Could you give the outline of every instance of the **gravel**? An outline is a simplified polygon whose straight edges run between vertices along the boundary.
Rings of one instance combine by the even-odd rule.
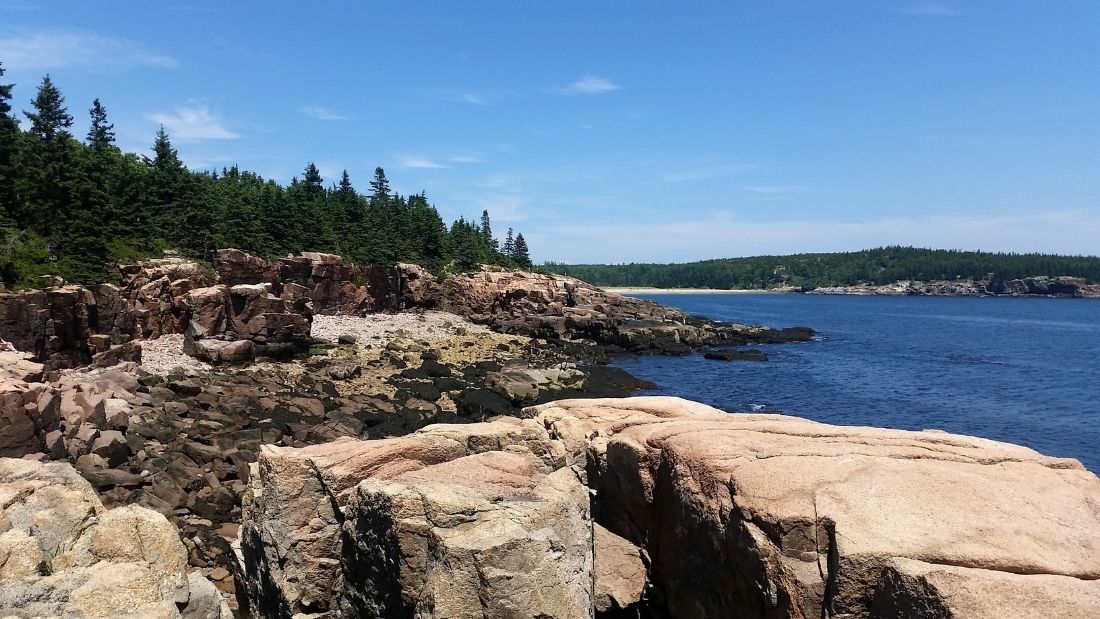
[[[356,338],[358,347],[383,345],[399,335],[415,340],[426,340],[433,343],[454,340],[459,329],[470,338],[485,344],[496,344],[496,339],[505,337],[494,333],[484,326],[474,324],[459,316],[442,311],[411,311],[394,314],[372,314],[364,317],[316,315],[313,319],[311,335],[315,338],[336,342],[340,336],[349,335]],[[183,334],[172,334],[142,342],[142,367],[150,373],[165,375],[178,368],[186,372],[211,370],[212,366],[183,353]]]
[[[372,314],[364,317],[316,315],[313,320],[311,335],[315,338],[336,342],[340,336],[350,335],[356,338],[359,344],[377,343],[378,340],[390,340],[397,335],[397,331],[404,331],[407,338],[432,340],[450,336],[458,326],[470,334],[491,333],[488,328],[474,324],[459,316],[441,311],[425,311],[423,312],[405,312],[394,314]]]
[[[192,370],[208,370],[213,369],[210,365],[183,353],[183,342],[184,336],[180,334],[170,334],[151,340],[141,342],[142,348],[142,368],[151,373],[161,375],[165,375],[179,367],[185,371]]]

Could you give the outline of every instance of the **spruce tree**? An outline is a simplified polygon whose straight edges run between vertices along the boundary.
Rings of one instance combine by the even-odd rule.
[[[513,228],[509,227],[507,231],[506,237],[503,245],[500,252],[506,257],[510,259],[514,252],[514,233]]]
[[[70,215],[80,171],[74,161],[75,146],[68,130],[72,124],[72,119],[64,105],[64,98],[47,74],[43,80],[32,103],[33,110],[24,112],[31,125],[23,145],[17,152],[17,167],[20,171],[17,189],[20,195],[20,213],[26,225],[45,240],[51,260],[57,261],[63,257]]]
[[[14,220],[18,212],[16,185],[16,176],[15,157],[17,145],[21,136],[18,122],[12,115],[11,101],[14,84],[1,82],[5,71],[0,62],[0,235],[7,236],[4,229],[15,229],[19,224]],[[5,240],[0,236],[0,241]]]
[[[157,131],[152,149],[153,157],[145,156],[144,160],[150,171],[146,188],[147,192],[142,201],[146,207],[135,213],[137,228],[147,240],[155,239],[178,240],[186,234],[185,228],[179,225],[186,182],[187,171],[171,143],[168,133],[162,125]]]
[[[380,198],[384,199],[389,197],[390,189],[388,180],[382,167],[376,167],[374,178],[370,183],[372,190],[372,199]]]
[[[36,97],[32,103],[35,112],[23,112],[31,123],[30,131],[44,141],[53,141],[60,138],[67,138],[71,137],[68,131],[72,124],[73,119],[64,106],[64,98],[57,87],[53,83],[49,75],[45,75],[39,88]]]
[[[114,143],[115,136],[114,131],[114,125],[108,122],[107,117],[107,112],[97,97],[93,102],[93,106],[89,111],[91,118],[91,125],[87,137],[86,142],[88,146],[96,150],[102,149]]]
[[[528,247],[522,233],[520,233],[515,237],[513,250],[510,257],[522,267],[529,268],[531,264]]]

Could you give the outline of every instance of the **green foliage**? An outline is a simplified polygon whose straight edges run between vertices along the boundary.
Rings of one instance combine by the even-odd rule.
[[[449,228],[423,193],[405,197],[393,192],[382,168],[376,168],[368,196],[357,192],[346,170],[337,183],[326,187],[317,166],[311,163],[287,187],[236,166],[217,172],[187,170],[164,127],[157,130],[149,156],[121,152],[114,144],[115,134],[105,106],[96,98],[89,111],[91,123],[84,143],[69,134],[72,122],[59,89],[47,75],[40,85],[31,110],[24,112],[30,127],[21,129],[11,109],[12,85],[0,82],[0,279],[12,286],[35,286],[42,275],[55,274],[77,283],[96,284],[111,279],[112,262],[128,262],[160,254],[169,247],[192,257],[209,259],[215,248],[234,247],[270,257],[305,251],[335,252],[359,264],[420,263],[434,272],[477,269],[483,263],[517,266],[511,252],[502,255],[492,235],[488,212],[483,212],[478,226],[461,219]]]
[[[876,285],[888,284],[901,280],[1012,279],[1033,276],[1074,276],[1093,282],[1100,281],[1100,258],[1096,257],[938,250],[893,246],[855,252],[803,254],[710,260],[690,263],[672,264],[570,265],[547,262],[546,267],[554,272],[567,274],[601,286],[643,286],[665,288],[688,287],[723,289],[760,289],[785,285],[809,288],[865,283]]]

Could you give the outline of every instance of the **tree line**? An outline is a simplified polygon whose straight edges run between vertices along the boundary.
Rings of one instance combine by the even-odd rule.
[[[834,253],[819,253],[722,259],[676,264],[576,264],[546,263],[545,268],[553,272],[567,274],[600,286],[637,286],[667,288],[762,289],[783,286],[810,288],[862,284],[882,285],[902,280],[955,280],[959,279],[1002,280],[1038,276],[1075,276],[1094,283],[1100,281],[1100,258],[1092,256],[1068,256],[1034,253],[1028,254],[926,249],[910,247],[892,246],[854,252]]]
[[[526,239],[509,228],[503,244],[494,237],[488,211],[478,220],[460,219],[447,226],[424,193],[403,196],[392,191],[382,167],[376,169],[367,194],[358,192],[345,169],[339,181],[327,185],[313,162],[286,186],[234,165],[218,172],[188,170],[162,126],[155,136],[150,156],[120,151],[105,106],[96,98],[90,109],[90,129],[82,141],[71,135],[73,120],[60,91],[47,74],[40,84],[30,109],[22,113],[28,125],[24,129],[11,104],[14,84],[3,84],[4,69],[0,64],[0,278],[7,286],[35,286],[44,275],[59,275],[70,281],[92,285],[112,279],[112,264],[161,254],[171,248],[188,256],[207,260],[216,248],[234,247],[270,257],[305,251],[337,253],[358,264],[418,263],[436,272],[473,270],[482,264],[529,268],[531,264]]]

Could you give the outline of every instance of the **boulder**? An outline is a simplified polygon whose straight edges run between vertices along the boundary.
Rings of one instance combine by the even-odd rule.
[[[105,510],[89,484],[67,464],[42,464],[24,460],[0,459],[0,616],[146,617],[228,619],[232,616],[225,603],[213,603],[207,588],[187,574],[187,554],[176,530],[162,515],[136,505]]]
[[[426,617],[459,616],[455,604],[473,603],[463,610],[481,615],[477,592],[492,593],[495,616],[583,617],[590,603],[591,540],[587,522],[587,494],[572,472],[564,469],[564,449],[535,422],[506,419],[490,424],[431,426],[405,437],[372,441],[339,440],[333,443],[297,449],[263,446],[250,481],[241,533],[247,576],[246,586],[254,611],[263,616],[286,617],[302,612],[332,612],[334,616],[403,616],[416,610]],[[449,610],[436,614],[425,601],[428,597]]]
[[[330,616],[571,616],[660,613],[675,617],[791,617],[1026,616],[1095,617],[1100,609],[1100,480],[1074,460],[1045,457],[1024,447],[935,431],[917,432],[827,425],[783,415],[731,414],[678,398],[564,400],[523,410],[527,419],[500,418],[486,423],[429,427],[402,438],[367,441],[344,440],[300,449],[263,447],[250,482],[241,532],[248,597],[263,617],[325,612]],[[595,555],[574,552],[587,534]]]
[[[595,491],[594,517],[612,531],[643,547],[652,562],[652,575],[674,617],[753,616],[907,616],[915,609],[944,609],[942,616],[1002,616],[1016,614],[1017,607],[986,593],[1015,588],[1046,616],[1093,617],[1100,609],[1100,481],[1075,460],[1046,457],[1024,447],[932,431],[920,432],[833,426],[781,415],[730,414],[675,398],[632,398],[617,400],[570,400],[526,410],[566,444],[575,462],[584,462],[588,482]]]

